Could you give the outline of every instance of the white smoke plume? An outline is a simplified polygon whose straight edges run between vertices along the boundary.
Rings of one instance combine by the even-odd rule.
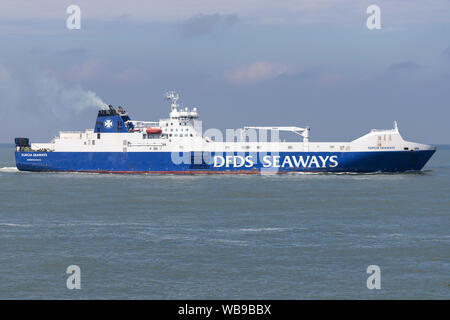
[[[43,102],[43,106],[50,109],[57,115],[62,111],[69,109],[79,112],[89,108],[106,109],[107,105],[97,95],[97,94],[90,90],[85,90],[79,86],[65,87],[53,77],[45,76],[37,80],[36,84],[37,94],[40,99],[37,100]]]
[[[0,127],[0,142],[11,142],[17,136],[32,137],[34,141],[47,141],[53,137],[58,130],[81,130],[88,127],[92,120],[88,120],[87,114],[82,116],[83,111],[93,110],[92,118],[96,115],[95,110],[106,108],[106,105],[98,95],[90,90],[86,90],[79,85],[66,85],[52,74],[41,70],[32,70],[28,68],[6,66],[0,62],[0,111],[6,120]],[[80,121],[72,121],[76,118]]]
[[[0,64],[0,92],[3,101],[2,105],[9,110],[26,110],[31,106],[36,110],[44,112],[52,112],[54,115],[59,116],[66,114],[68,110],[76,111],[74,113],[79,113],[87,109],[104,109],[108,107],[94,91],[84,89],[78,85],[67,86],[58,81],[56,77],[50,74],[42,73],[24,73],[19,70],[13,70]]]

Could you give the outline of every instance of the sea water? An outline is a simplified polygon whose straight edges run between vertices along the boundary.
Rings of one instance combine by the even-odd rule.
[[[13,145],[1,145],[0,150],[0,299],[39,299],[403,299],[450,299],[450,147],[441,146],[422,173],[390,174],[346,174],[224,175],[133,175],[19,172],[15,167]],[[66,269],[72,265],[79,266],[81,289],[68,290]],[[381,290],[367,288],[367,268],[372,265],[379,266]]]

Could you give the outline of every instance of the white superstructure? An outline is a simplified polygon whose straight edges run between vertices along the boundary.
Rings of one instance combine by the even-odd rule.
[[[310,142],[310,127],[305,128],[293,126],[273,126],[269,127],[257,126],[246,126],[242,129],[236,129],[236,135],[240,141],[214,141],[202,134],[202,128],[197,109],[180,108],[178,104],[179,95],[174,92],[166,93],[166,99],[171,100],[171,110],[168,118],[157,121],[145,121],[127,120],[126,124],[132,124],[133,129],[127,132],[97,133],[92,129],[87,129],[83,132],[63,131],[49,143],[32,143],[32,150],[47,150],[65,152],[75,151],[80,152],[84,151],[95,152],[139,152],[144,151],[148,152],[161,151],[173,152],[182,151],[194,151],[255,152],[316,152],[382,151],[427,150],[434,148],[427,145],[405,141],[401,136],[396,121],[392,130],[372,130],[367,134],[351,142]],[[282,131],[293,132],[302,137],[301,141],[286,142],[254,141],[248,141],[248,134],[250,130],[258,131],[262,130],[284,132]],[[161,133],[147,133],[148,128],[161,128]],[[120,115],[126,114],[123,110]]]

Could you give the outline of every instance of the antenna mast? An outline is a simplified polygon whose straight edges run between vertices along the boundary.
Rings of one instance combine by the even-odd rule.
[[[165,98],[166,100],[170,100],[172,103],[171,102],[171,107],[172,111],[177,111],[177,107],[179,106],[177,102],[179,99],[179,94],[174,91],[168,91],[167,93],[166,91]]]

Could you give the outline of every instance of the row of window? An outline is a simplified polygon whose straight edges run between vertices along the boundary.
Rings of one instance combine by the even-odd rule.
[[[188,127],[187,129],[186,127],[185,131],[189,131]],[[174,131],[173,129],[172,129],[169,130],[172,132]],[[175,129],[176,132],[177,130],[178,132],[178,129]],[[181,132],[183,129],[180,129]]]
[[[180,116],[178,117],[171,117],[171,119],[172,119],[187,120],[192,118],[193,117]]]
[[[158,139],[161,137],[157,136],[156,136],[152,134],[143,134],[143,139]],[[165,138],[164,134],[162,137],[163,138]]]
[[[180,135],[176,134],[173,134],[174,137],[179,137],[177,136],[182,137],[183,137],[183,134],[178,134]],[[184,134],[185,137],[193,137],[193,134]],[[172,137],[172,134],[169,134],[169,137]]]
[[[378,137],[379,142],[380,141],[382,140],[382,136],[380,134]],[[392,137],[390,134],[388,137],[389,141],[392,141]],[[386,135],[384,135],[383,138],[384,141],[386,141]]]

